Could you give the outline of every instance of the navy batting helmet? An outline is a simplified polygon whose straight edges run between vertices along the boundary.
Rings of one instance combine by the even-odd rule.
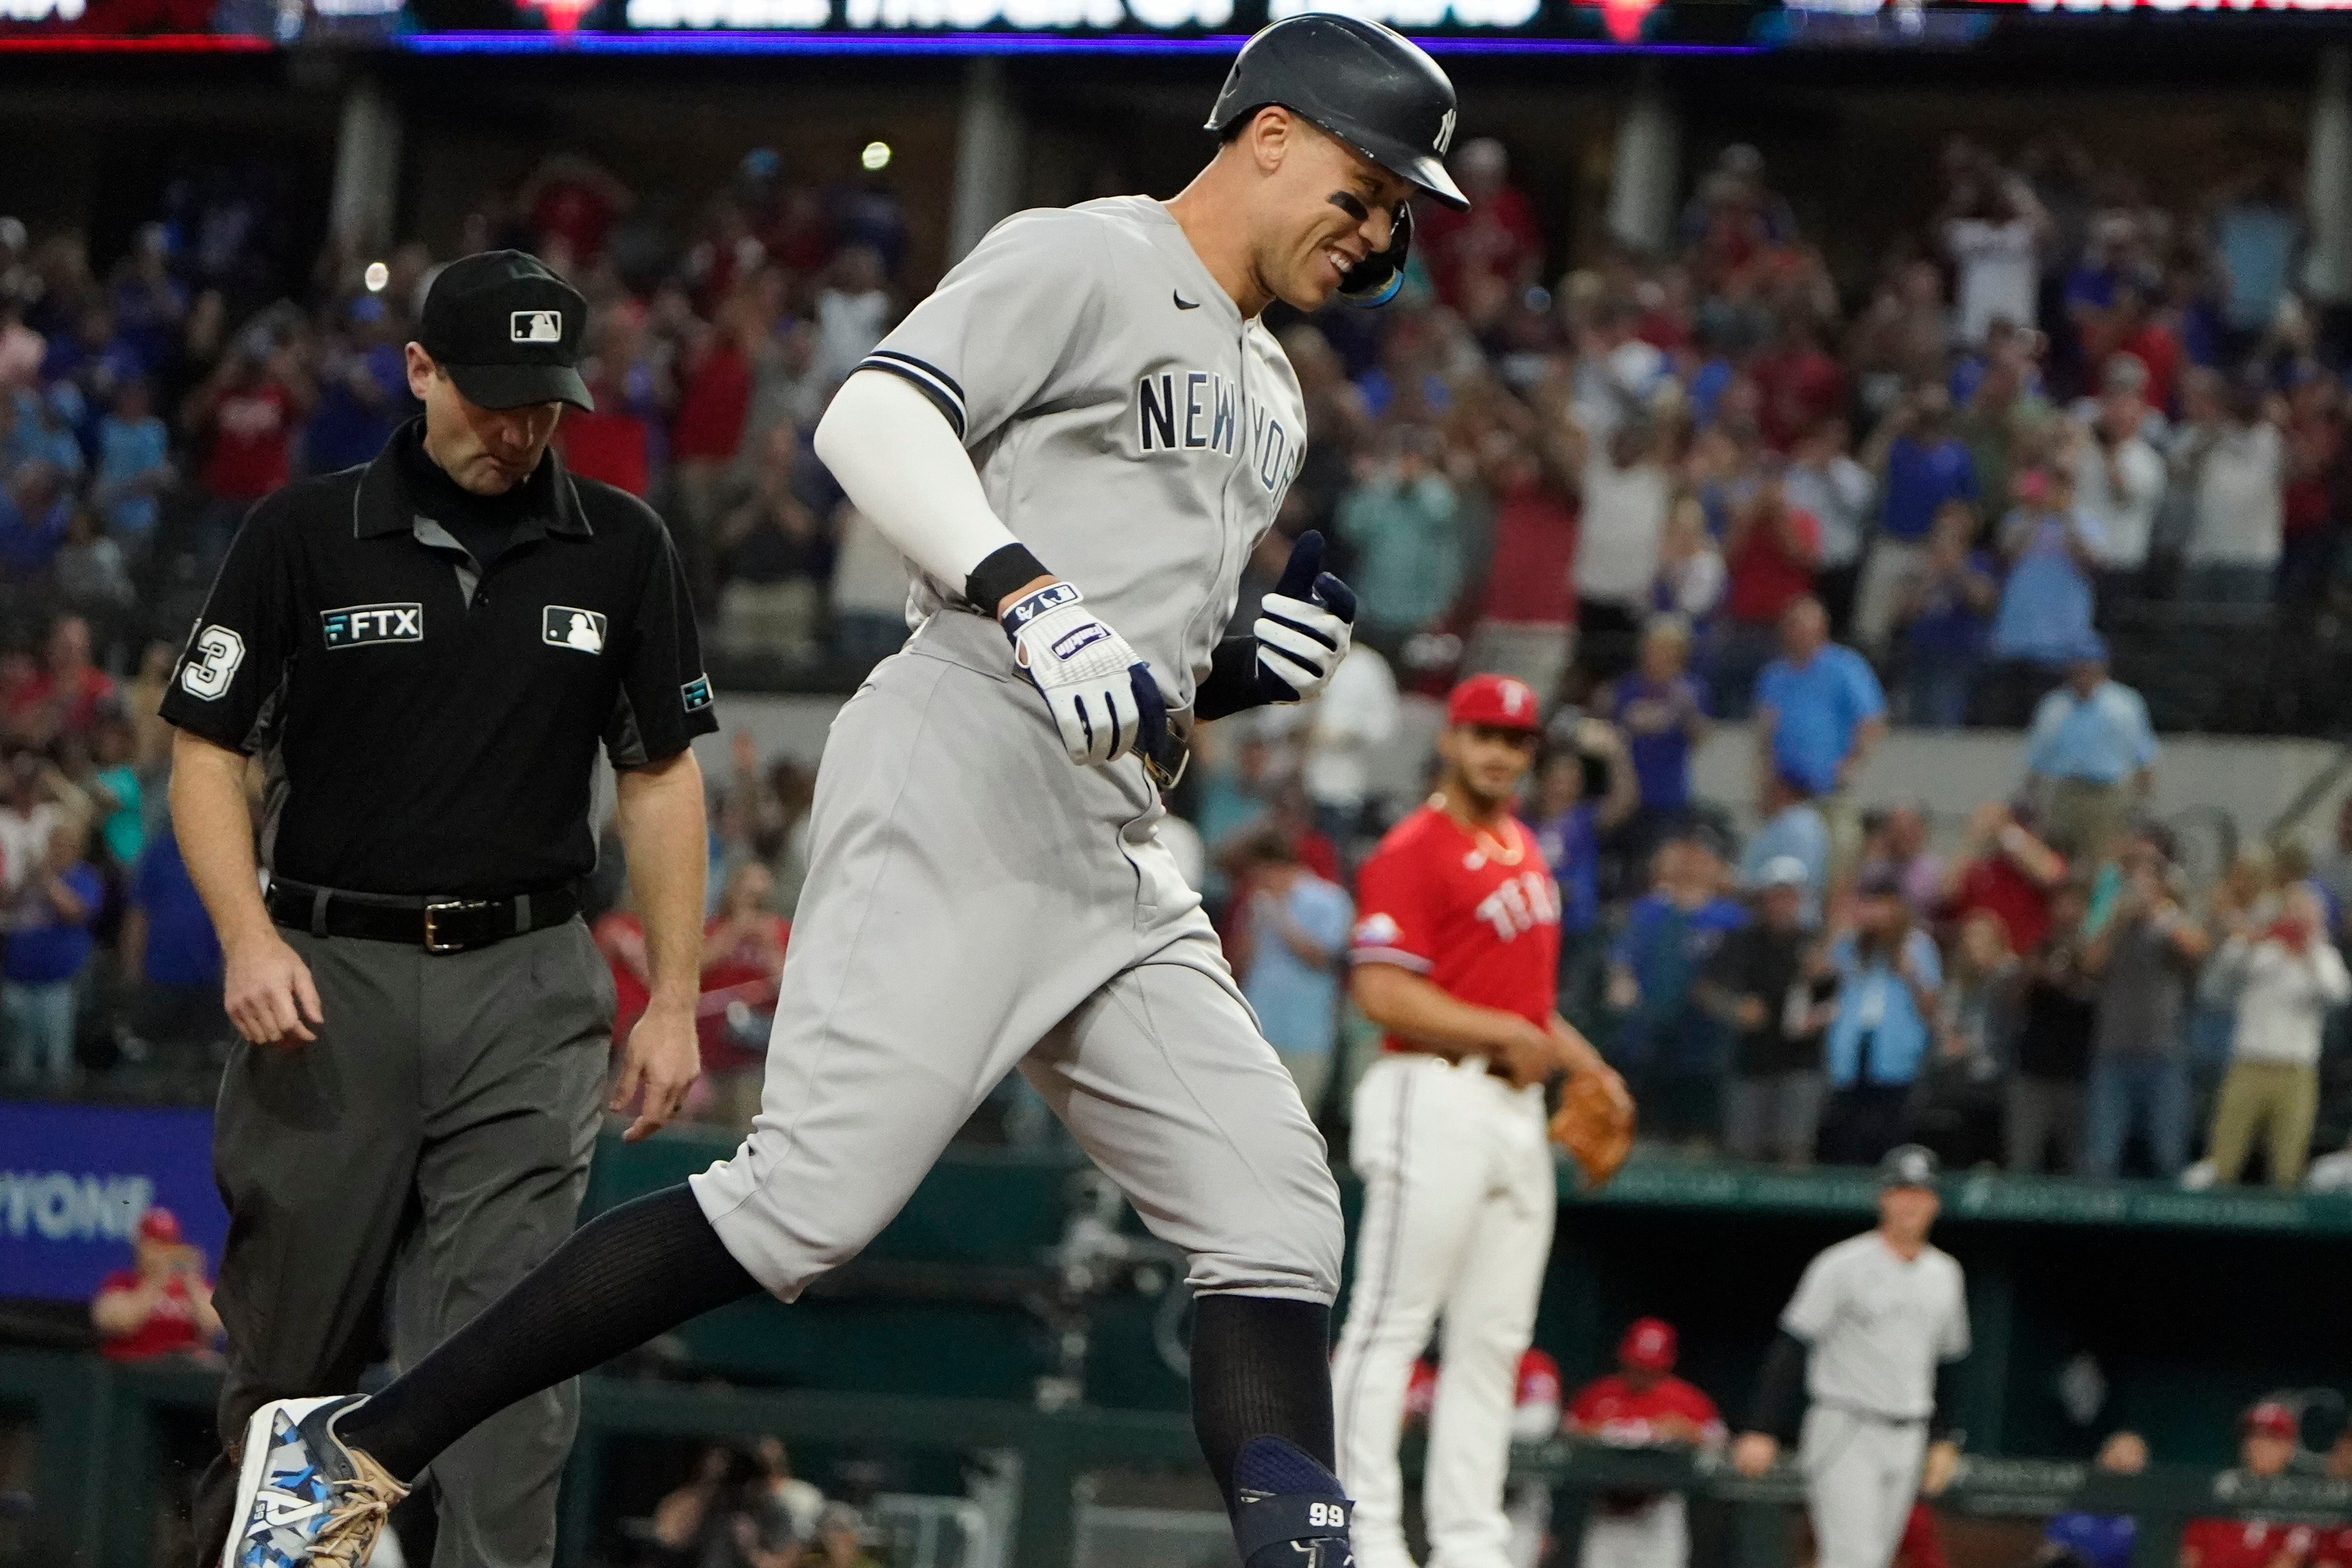
[[[1456,126],[1456,95],[1448,77],[1427,53],[1400,34],[1376,23],[1337,14],[1309,13],[1274,23],[1253,37],[1238,55],[1206,124],[1223,136],[1245,117],[1266,105],[1279,105],[1300,115],[1381,166],[1457,211],[1470,205],[1443,164]]]

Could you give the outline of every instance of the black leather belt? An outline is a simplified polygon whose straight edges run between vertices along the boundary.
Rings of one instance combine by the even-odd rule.
[[[1172,790],[1181,780],[1189,763],[1190,752],[1188,742],[1171,731],[1158,752],[1142,755],[1148,775],[1162,792]]]
[[[320,936],[339,936],[415,945],[436,953],[453,953],[480,947],[567,921],[579,912],[579,898],[568,888],[497,899],[466,900],[362,894],[273,878],[264,900],[275,923]]]

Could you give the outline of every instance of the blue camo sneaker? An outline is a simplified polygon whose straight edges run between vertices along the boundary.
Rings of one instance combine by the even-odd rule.
[[[409,1491],[370,1456],[346,1447],[333,1430],[338,1418],[364,1401],[358,1394],[276,1401],[263,1405],[247,1422],[231,1531],[219,1568],[364,1568],[392,1508]]]
[[[1331,1473],[1299,1447],[1282,1438],[1261,1436],[1245,1444],[1234,1463],[1235,1534],[1244,1568],[1354,1568],[1349,1529],[1353,1504]]]

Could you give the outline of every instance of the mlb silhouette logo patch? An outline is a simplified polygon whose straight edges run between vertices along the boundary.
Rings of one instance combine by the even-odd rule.
[[[604,615],[589,610],[550,604],[543,610],[542,638],[547,644],[594,655],[604,650],[607,621]]]
[[[510,319],[510,338],[513,342],[551,344],[560,342],[562,331],[562,312],[556,310],[520,310],[512,312]]]

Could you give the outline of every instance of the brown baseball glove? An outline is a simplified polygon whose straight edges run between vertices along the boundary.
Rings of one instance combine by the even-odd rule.
[[[1568,1079],[1548,1127],[1550,1140],[1576,1161],[1589,1190],[1602,1187],[1621,1168],[1632,1148],[1636,1122],[1634,1105],[1620,1077],[1612,1070],[1579,1072]]]

